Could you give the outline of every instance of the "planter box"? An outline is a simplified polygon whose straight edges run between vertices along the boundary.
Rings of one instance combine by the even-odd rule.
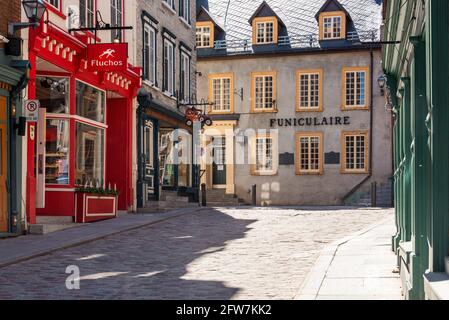
[[[109,195],[103,195],[90,193],[76,192],[75,195],[75,213],[76,211],[75,222],[78,223],[85,223],[108,219],[115,218],[117,214],[117,196]]]

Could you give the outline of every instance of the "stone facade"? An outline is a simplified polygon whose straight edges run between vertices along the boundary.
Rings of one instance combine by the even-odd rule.
[[[251,198],[250,188],[255,183],[257,187],[257,203],[268,205],[335,205],[343,203],[343,198],[368,175],[370,170],[364,173],[341,173],[342,139],[342,132],[366,131],[370,135],[370,109],[342,111],[342,68],[347,67],[373,67],[372,74],[368,79],[372,85],[367,85],[372,94],[373,129],[372,134],[372,175],[357,192],[361,194],[368,191],[371,181],[375,181],[379,184],[387,184],[392,173],[391,140],[391,112],[384,109],[385,101],[377,85],[377,77],[382,74],[380,49],[374,50],[372,63],[370,51],[365,49],[334,53],[330,51],[317,53],[262,55],[250,55],[229,58],[210,57],[198,59],[198,71],[202,74],[198,82],[198,98],[209,99],[209,85],[208,76],[214,74],[233,73],[235,93],[243,93],[243,98],[233,93],[234,112],[239,118],[231,128],[239,130],[255,129],[278,130],[278,151],[279,163],[276,175],[251,175],[250,164],[231,164],[227,166],[227,184],[234,184],[226,188],[229,194],[234,191],[237,196],[250,204]],[[323,112],[296,112],[296,70],[311,70],[321,69],[323,73]],[[299,132],[323,133],[323,174],[301,175],[294,174],[298,158],[295,136]],[[277,113],[251,113],[251,72],[277,71]],[[234,141],[225,145],[233,151],[227,151],[228,156],[235,160],[241,143]],[[302,118],[312,118],[309,126],[304,119],[304,125],[294,125],[295,117],[297,122]],[[328,125],[314,125],[315,116],[320,124],[323,117],[327,117]],[[207,176],[202,180],[212,188],[212,183]],[[222,121],[215,119],[214,128],[219,127]],[[284,119],[291,119],[292,125],[287,127]],[[341,124],[335,124],[335,117],[341,117]],[[245,140],[245,153],[250,151]],[[334,118],[333,125],[330,125],[330,117]],[[368,104],[371,97],[367,96]]]

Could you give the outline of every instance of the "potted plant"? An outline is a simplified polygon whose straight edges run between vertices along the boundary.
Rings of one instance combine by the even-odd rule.
[[[97,187],[98,184],[93,185],[92,183],[87,183],[83,186],[76,189],[75,196],[75,210],[76,212],[75,223],[85,223],[114,218],[117,216],[117,208],[118,192],[115,185],[112,189],[110,183],[107,189],[102,186]]]

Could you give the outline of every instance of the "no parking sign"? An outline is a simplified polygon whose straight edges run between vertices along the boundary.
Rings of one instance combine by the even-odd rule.
[[[24,102],[24,106],[25,116],[27,119],[27,121],[33,122],[37,122],[38,121],[38,117],[40,104],[39,100],[27,100]]]

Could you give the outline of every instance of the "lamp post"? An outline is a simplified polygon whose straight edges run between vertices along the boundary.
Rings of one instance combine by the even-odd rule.
[[[384,74],[383,74],[379,76],[377,80],[378,85],[380,89],[381,94],[383,97],[385,93],[386,79],[386,78]]]
[[[30,22],[8,22],[8,35],[13,36],[16,31],[25,28],[29,27],[33,27],[39,26],[39,22],[42,18],[46,10],[46,6],[42,0],[23,0],[22,3],[25,13],[27,17]]]

